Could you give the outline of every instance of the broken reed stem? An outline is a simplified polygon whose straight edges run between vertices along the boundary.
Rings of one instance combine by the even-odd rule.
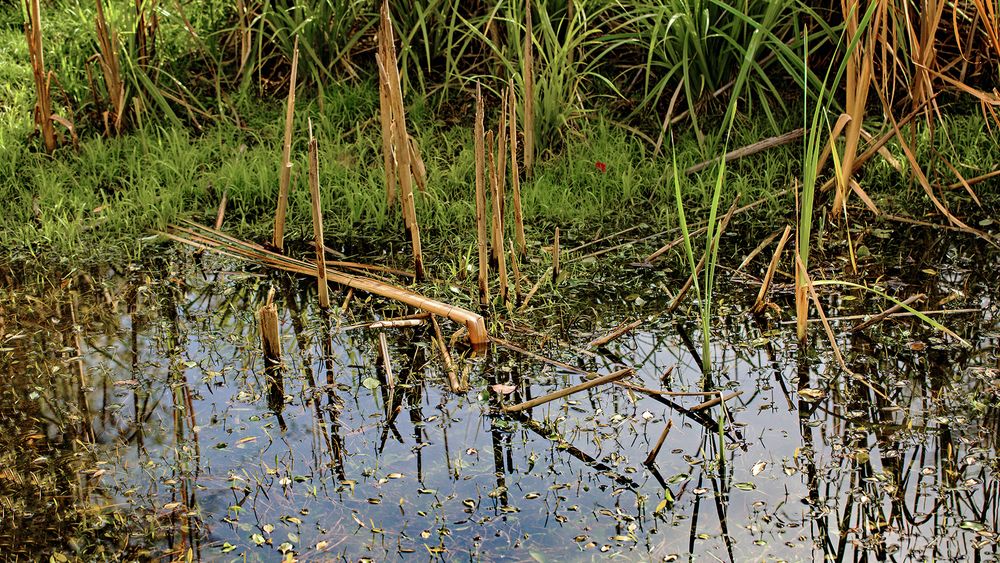
[[[386,197],[387,206],[390,210],[397,200],[395,166],[392,151],[392,121],[389,97],[387,89],[387,78],[381,53],[376,52],[376,62],[379,72],[380,126],[381,124]]]
[[[506,189],[506,168],[508,137],[507,119],[509,99],[509,96],[505,88],[501,95],[501,108],[496,138],[497,142],[496,147],[496,168],[497,190],[501,220],[505,217],[506,197],[505,193]],[[506,254],[506,245],[502,245],[498,250],[498,254]],[[502,237],[504,231],[500,230]],[[500,221],[502,226],[505,221]]]
[[[657,456],[665,441],[665,440],[671,429],[673,424],[672,419],[669,419],[658,439],[655,445],[649,453],[643,464],[648,466],[653,464]]]
[[[509,109],[510,113],[508,121],[509,128],[511,171],[513,203],[513,214],[515,226],[515,239],[520,257],[526,256],[526,239],[524,231],[522,206],[520,188],[519,169],[517,157],[517,128],[516,95],[513,83],[513,78],[509,78]],[[515,279],[515,291],[517,291],[517,283]]]
[[[79,324],[77,312],[79,307],[79,294],[72,290],[70,302],[70,313],[72,328],[72,340],[76,355],[74,366],[78,380],[78,404],[82,420],[82,433],[92,442],[95,438],[87,395],[88,381],[84,361],[82,336],[80,331],[76,328]]]
[[[559,262],[560,254],[560,246],[559,242],[560,238],[560,228],[556,226],[555,230],[553,247],[552,252],[552,283],[557,283],[560,272],[560,266]]]
[[[769,245],[783,233],[780,229],[773,232],[762,240],[755,249],[750,252],[737,267],[735,271],[739,272],[751,262]]]
[[[531,178],[533,174],[534,156],[534,83],[533,26],[530,0],[525,2],[525,34],[522,76],[524,83],[523,117],[524,125],[524,155],[523,159],[526,178]]]
[[[506,302],[508,297],[508,285],[503,225],[503,218],[501,206],[500,181],[493,153],[493,132],[489,131],[487,135],[488,161],[490,184],[492,200],[492,249],[498,268],[499,293],[502,301]],[[502,145],[498,145],[498,152],[503,154]]]
[[[330,305],[326,271],[324,235],[318,174],[318,143],[313,134],[311,119],[308,124],[309,133],[308,154],[308,180],[311,198],[311,205],[315,244],[317,272],[319,295],[319,302],[322,309],[327,310]]]
[[[273,233],[272,244],[279,252],[283,252],[283,240],[291,171],[291,152],[298,59],[298,37],[296,36],[293,48],[293,54],[291,72],[289,82],[289,90],[286,105],[285,123],[282,158],[279,179],[279,193]]]
[[[384,0],[381,10],[381,24],[378,36],[381,59],[380,79],[383,78],[381,70],[383,70],[391,115],[393,153],[395,157],[395,171],[399,186],[404,219],[409,232],[414,262],[414,272],[417,280],[424,280],[424,274],[421,238],[415,210],[415,202],[412,186],[413,178],[405,114],[391,20],[389,14],[388,2]]]
[[[282,353],[280,339],[278,314],[276,305],[269,299],[268,303],[260,307],[258,314],[265,377],[268,387],[269,405],[273,408],[283,403],[284,392],[283,387],[283,377],[280,369]]]
[[[317,270],[315,264],[279,254],[252,242],[243,241],[219,231],[186,220],[190,228],[176,225],[169,225],[170,232],[156,231],[161,235],[176,241],[223,255],[259,262],[266,266],[302,275],[317,276]],[[489,336],[483,317],[465,309],[428,298],[412,291],[377,280],[335,270],[327,270],[329,281],[401,302],[419,309],[446,317],[464,325],[467,330],[469,341],[475,348],[489,343]]]
[[[219,204],[217,210],[216,220],[214,226],[215,230],[220,230],[222,226],[224,220],[228,198],[228,190],[224,190]]]
[[[419,149],[416,144],[416,140],[411,136],[407,134],[408,142],[408,146],[410,165],[410,169],[413,179],[416,183],[420,192],[426,192],[426,168],[421,156]]]
[[[759,314],[763,312],[767,305],[767,301],[766,297],[773,280],[773,278],[785,246],[791,234],[792,230],[791,226],[786,226],[781,238],[779,241],[769,265],[754,304],[750,311],[754,314]]]
[[[695,412],[706,409],[721,403],[726,402],[742,394],[744,391],[737,391],[728,395],[723,396],[720,390],[717,397],[694,406],[689,409],[690,411]]]
[[[496,345],[524,355],[546,364],[566,370],[575,373],[589,376],[590,372],[563,362],[543,356],[525,349],[508,341],[498,338],[491,338],[491,341]]]
[[[442,332],[435,316],[431,315],[430,317],[434,333],[435,340],[438,346],[444,362],[452,393],[459,393],[465,391],[464,387],[459,382],[456,368],[447,346],[443,338]]]
[[[54,129],[51,118],[52,112],[49,77],[45,70],[40,17],[40,0],[29,0],[27,4],[29,20],[25,25],[25,32],[36,91],[37,101],[35,108],[35,123],[41,130],[46,152],[50,154],[56,149],[56,141]]]
[[[519,307],[519,311],[523,312],[526,310],[531,299],[539,289],[544,280],[549,277],[551,268],[550,268],[540,276],[536,282],[531,288]]]
[[[909,305],[919,300],[926,298],[925,293],[918,293],[895,305],[879,313],[867,320],[848,329],[848,332],[856,332],[865,329],[878,323]]]
[[[503,407],[503,411],[509,413],[518,412],[538,406],[578,392],[586,390],[604,384],[613,382],[633,374],[635,370],[632,368],[624,368],[615,372],[586,381],[581,383],[516,405]]]
[[[485,147],[484,110],[480,84],[476,85],[476,112],[474,130],[475,154],[475,172],[477,240],[479,265],[478,278],[480,304],[485,307],[489,302],[489,287],[488,276],[489,264],[486,239],[486,201],[484,181],[485,167]]]
[[[384,370],[385,384],[391,391],[395,386],[395,381],[392,369],[386,336],[384,332],[379,332],[378,337],[379,350]]]
[[[426,323],[425,318],[413,318],[409,319],[397,319],[373,322],[366,325],[360,325],[366,328],[373,329],[396,328],[406,328],[420,326]],[[353,327],[345,327],[345,330]]]
[[[594,348],[603,346],[618,338],[641,325],[644,322],[643,319],[639,319],[632,322],[621,325],[609,333],[604,336],[591,341],[586,347],[589,348]]]
[[[645,262],[650,263],[657,259],[671,249],[684,242],[685,238],[681,236],[666,244],[646,257]],[[692,238],[696,236],[699,236],[707,231],[707,227],[701,227],[689,233],[689,237]]]

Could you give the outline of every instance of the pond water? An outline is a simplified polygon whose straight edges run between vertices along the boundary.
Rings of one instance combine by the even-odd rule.
[[[393,560],[398,558],[531,561],[648,560],[990,560],[996,558],[1000,485],[996,478],[998,359],[997,286],[977,265],[995,255],[941,242],[887,269],[882,286],[897,295],[928,294],[926,308],[979,310],[936,317],[970,343],[969,348],[909,317],[894,318],[865,331],[847,332],[857,320],[833,320],[839,347],[854,379],[837,367],[820,324],[812,325],[808,347],[800,349],[792,326],[775,320],[759,323],[744,314],[756,289],[730,274],[716,309],[710,377],[702,375],[694,311],[664,316],[664,287],[679,286],[660,272],[629,269],[572,283],[518,323],[492,323],[489,330],[530,351],[599,375],[633,366],[628,383],[653,390],[741,392],[722,406],[690,410],[711,396],[658,396],[611,383],[510,416],[498,408],[582,382],[581,374],[500,345],[476,356],[459,344],[452,348],[455,374],[470,383],[467,394],[450,393],[447,368],[428,326],[385,329],[394,386],[388,388],[376,330],[357,325],[414,312],[359,295],[329,315],[317,309],[313,282],[209,267],[185,257],[153,270],[137,268],[100,277],[68,276],[52,294],[5,287],[0,312],[0,370],[7,375],[0,396],[0,550],[18,557],[244,560]],[[264,371],[256,313],[272,287],[280,318],[283,387],[275,394]],[[888,305],[868,294],[827,291],[828,317],[873,313]],[[638,317],[644,323],[602,348],[587,349],[590,340]],[[652,466],[643,463],[668,423],[672,425]],[[774,298],[789,318],[787,287],[778,287]],[[445,341],[459,327],[444,322]]]

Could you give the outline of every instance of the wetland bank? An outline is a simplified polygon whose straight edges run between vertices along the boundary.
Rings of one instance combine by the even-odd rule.
[[[533,560],[993,560],[997,558],[1000,367],[996,271],[998,26],[993,2],[747,2],[499,2],[146,2],[132,6],[70,0],[0,7],[0,522],[0,551],[8,560]]]

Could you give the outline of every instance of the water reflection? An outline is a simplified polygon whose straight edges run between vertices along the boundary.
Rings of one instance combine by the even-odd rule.
[[[9,376],[0,390],[0,510],[15,517],[0,533],[0,545],[6,553],[213,559],[221,557],[384,560],[410,553],[444,558],[590,560],[620,555],[628,560],[717,558],[726,561],[769,559],[889,560],[902,558],[983,560],[995,557],[998,502],[996,467],[998,366],[994,287],[977,277],[964,254],[942,247],[933,262],[904,265],[943,272],[906,288],[927,293],[930,306],[979,304],[982,314],[950,318],[947,324],[975,346],[959,348],[912,320],[896,320],[864,332],[841,332],[838,343],[855,378],[843,376],[825,360],[830,346],[818,329],[805,350],[792,343],[789,326],[756,322],[738,313],[742,294],[735,288],[722,306],[711,374],[701,374],[697,331],[680,316],[655,319],[599,350],[579,349],[623,320],[620,304],[556,315],[560,329],[550,331],[544,318],[506,326],[507,338],[530,350],[595,373],[635,366],[637,388],[742,392],[725,404],[694,410],[706,397],[672,397],[610,384],[513,415],[501,415],[497,405],[521,402],[581,381],[579,375],[501,347],[480,358],[452,349],[456,372],[468,374],[471,392],[451,394],[447,367],[428,326],[386,330],[393,385],[389,386],[375,331],[343,329],[351,322],[408,314],[386,303],[353,295],[346,311],[319,312],[310,285],[252,274],[205,275],[182,261],[153,270],[109,275],[90,285],[77,280],[42,296],[3,288],[0,369]],[[283,363],[266,373],[254,314],[273,288],[280,314]],[[863,295],[824,296],[830,318],[872,311]],[[653,464],[642,464],[669,419],[674,425]],[[597,303],[581,291],[569,302]],[[651,291],[647,313],[660,307]],[[459,328],[444,323],[445,337]]]

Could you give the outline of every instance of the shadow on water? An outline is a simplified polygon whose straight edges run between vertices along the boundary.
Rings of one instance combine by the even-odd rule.
[[[624,322],[635,293],[644,299],[643,315],[660,311],[658,273],[643,273],[627,283],[573,287],[554,315],[507,325],[506,338],[554,359],[600,373],[635,366],[634,386],[679,391],[741,391],[726,404],[695,411],[705,397],[660,396],[609,384],[509,416],[497,409],[580,382],[580,375],[499,347],[480,357],[452,349],[459,375],[469,379],[471,392],[454,396],[430,326],[388,330],[388,365],[380,358],[378,333],[357,324],[410,313],[380,300],[355,295],[345,310],[317,311],[312,285],[294,279],[233,272],[206,273],[187,259],[97,277],[73,276],[56,289],[3,287],[0,298],[0,472],[0,550],[16,557],[215,559],[391,559],[407,554],[454,559],[566,561],[620,556],[627,560],[898,560],[902,559],[983,560],[995,559],[1000,487],[995,475],[998,428],[997,288],[977,266],[996,256],[929,240],[885,269],[885,286],[904,294],[927,293],[929,305],[979,308],[979,313],[945,317],[946,324],[974,346],[965,349],[909,318],[892,319],[866,331],[849,332],[850,321],[838,321],[838,343],[856,380],[828,362],[830,347],[818,329],[805,350],[794,344],[793,327],[772,320],[760,325],[741,313],[751,302],[735,277],[721,302],[710,375],[701,374],[695,324],[658,316],[599,350],[582,350],[588,341]],[[280,316],[282,364],[266,371],[255,313],[273,287]],[[861,293],[825,294],[831,318],[870,313],[880,306]],[[673,425],[654,464],[642,464],[668,421]],[[778,306],[791,304],[778,287]],[[459,328],[445,323],[446,338]]]

